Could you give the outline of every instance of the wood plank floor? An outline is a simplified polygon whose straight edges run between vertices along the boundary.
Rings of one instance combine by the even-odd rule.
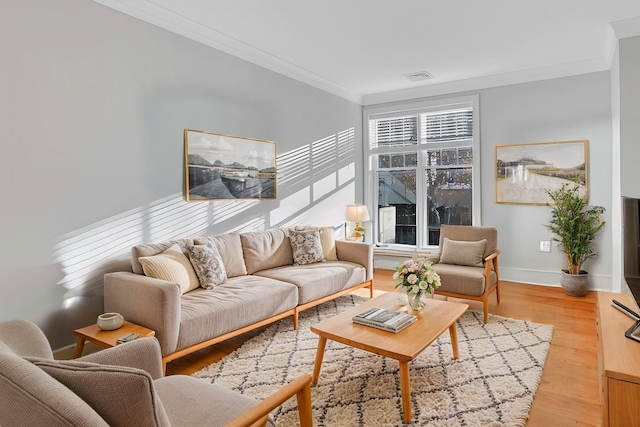
[[[566,295],[561,288],[523,284],[503,281],[501,285],[501,301],[498,305],[494,294],[490,299],[489,313],[507,317],[553,325],[554,333],[541,381],[534,399],[527,426],[601,426],[601,411],[598,388],[596,326],[595,320],[596,302],[596,292],[591,292],[585,297],[577,298]],[[167,364],[167,374],[191,374],[219,360],[236,349],[248,339],[260,333],[264,328],[199,351]],[[392,271],[378,269],[374,275],[374,287],[377,292],[393,291]],[[474,310],[481,310],[482,306],[479,302],[463,300]],[[358,294],[368,297],[368,290],[358,290]]]

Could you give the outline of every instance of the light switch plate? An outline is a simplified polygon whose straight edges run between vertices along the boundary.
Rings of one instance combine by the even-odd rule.
[[[543,252],[551,252],[551,242],[549,241],[540,241],[540,251]]]

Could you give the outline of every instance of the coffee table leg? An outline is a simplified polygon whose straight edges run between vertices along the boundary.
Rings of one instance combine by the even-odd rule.
[[[456,322],[454,322],[449,328],[450,335],[453,353],[453,358],[458,360],[459,356],[458,344],[457,335]]]
[[[82,354],[85,342],[84,338],[78,338],[78,340],[75,353],[74,358],[78,358],[82,356]]]
[[[312,377],[312,384],[315,385],[317,384],[321,368],[324,353],[326,345],[326,338],[319,336],[318,346],[314,366]]]
[[[404,423],[408,425],[411,421],[412,416],[411,411],[411,396],[410,389],[409,366],[408,362],[399,361],[399,369],[401,392],[401,396],[403,413]]]

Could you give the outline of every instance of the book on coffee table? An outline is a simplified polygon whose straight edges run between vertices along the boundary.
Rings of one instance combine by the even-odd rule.
[[[418,320],[417,316],[408,314],[403,312],[397,312],[379,308],[373,307],[352,317],[352,322],[396,333]]]

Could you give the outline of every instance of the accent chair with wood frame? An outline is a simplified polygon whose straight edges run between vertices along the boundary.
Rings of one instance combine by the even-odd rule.
[[[479,226],[442,225],[440,235],[440,249],[437,258],[431,259],[437,272],[441,279],[441,286],[436,290],[436,294],[479,301],[483,302],[484,323],[488,323],[488,298],[495,291],[498,304],[500,300],[499,287],[498,256],[500,252],[497,247],[498,241],[497,229],[493,227]]]

